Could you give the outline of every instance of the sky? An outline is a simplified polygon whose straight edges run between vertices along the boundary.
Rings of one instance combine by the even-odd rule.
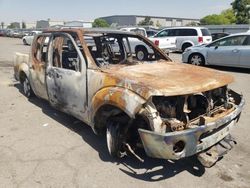
[[[60,21],[67,21],[78,20],[91,21],[98,17],[114,15],[137,15],[160,16],[172,17],[195,18],[201,18],[209,14],[217,14],[226,9],[231,7],[230,4],[233,0],[102,0],[52,0],[0,0],[0,22],[8,23],[16,21],[34,22],[38,20],[51,18],[51,20]]]

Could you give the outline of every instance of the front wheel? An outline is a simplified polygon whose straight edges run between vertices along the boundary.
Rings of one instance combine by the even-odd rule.
[[[34,96],[34,93],[32,89],[29,81],[27,77],[25,76],[24,80],[23,80],[22,84],[24,95],[28,98],[30,98]]]
[[[24,38],[23,40],[23,44],[26,45],[27,45],[27,42]]]
[[[189,64],[200,66],[204,66],[205,65],[205,61],[203,56],[200,54],[192,54],[189,59]]]
[[[106,137],[107,142],[107,146],[109,153],[112,157],[119,158],[121,157],[121,148],[122,144],[121,131],[121,127],[119,123],[120,122],[117,122],[109,121],[107,126]]]

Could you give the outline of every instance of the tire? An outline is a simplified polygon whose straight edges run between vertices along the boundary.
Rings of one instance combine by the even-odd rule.
[[[106,137],[108,151],[111,156],[115,158],[120,158],[121,156],[121,148],[122,144],[121,137],[121,131],[120,124],[117,122],[109,121],[107,126]]]
[[[192,54],[191,56],[190,54],[189,61],[188,59],[189,64],[200,66],[204,66],[205,65],[205,61],[203,56],[200,54]]]
[[[28,76],[24,76],[24,78],[22,82],[22,86],[24,95],[28,98],[32,98],[34,95],[34,93],[32,89],[29,81],[27,77]]]
[[[148,52],[146,48],[142,47],[138,47],[136,50],[136,54],[137,60],[141,61],[146,60],[148,56]]]
[[[184,52],[187,48],[192,46],[192,44],[188,43],[186,43],[182,45],[182,52]]]
[[[25,39],[23,39],[23,44],[26,45],[27,45],[27,43]]]

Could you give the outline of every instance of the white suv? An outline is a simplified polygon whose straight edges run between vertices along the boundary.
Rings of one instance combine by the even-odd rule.
[[[186,48],[196,45],[201,44],[207,44],[213,41],[210,33],[207,28],[201,27],[174,27],[172,28],[166,28],[160,31],[154,36],[149,38],[156,45],[160,48],[163,49],[170,49],[176,51],[185,51]]]

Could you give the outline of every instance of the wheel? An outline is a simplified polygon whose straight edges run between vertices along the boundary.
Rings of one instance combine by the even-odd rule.
[[[26,45],[27,45],[27,43],[25,39],[23,39],[23,44]]]
[[[121,137],[121,128],[119,123],[117,122],[109,121],[107,126],[106,137],[107,142],[107,146],[109,153],[112,157],[119,158],[121,157],[121,148],[122,144]]]
[[[192,46],[192,44],[188,43],[185,43],[185,45],[184,43],[182,47],[182,51],[183,53],[186,49],[187,48]]]
[[[146,48],[140,47],[136,49],[136,56],[139,61],[147,60],[145,59],[148,57],[148,53]]]
[[[28,98],[30,98],[34,96],[34,93],[32,89],[29,81],[27,77],[25,76],[23,81],[22,84],[24,95]]]
[[[200,54],[192,54],[189,59],[189,63],[193,65],[202,66],[206,65],[205,64],[205,62],[204,57]]]

